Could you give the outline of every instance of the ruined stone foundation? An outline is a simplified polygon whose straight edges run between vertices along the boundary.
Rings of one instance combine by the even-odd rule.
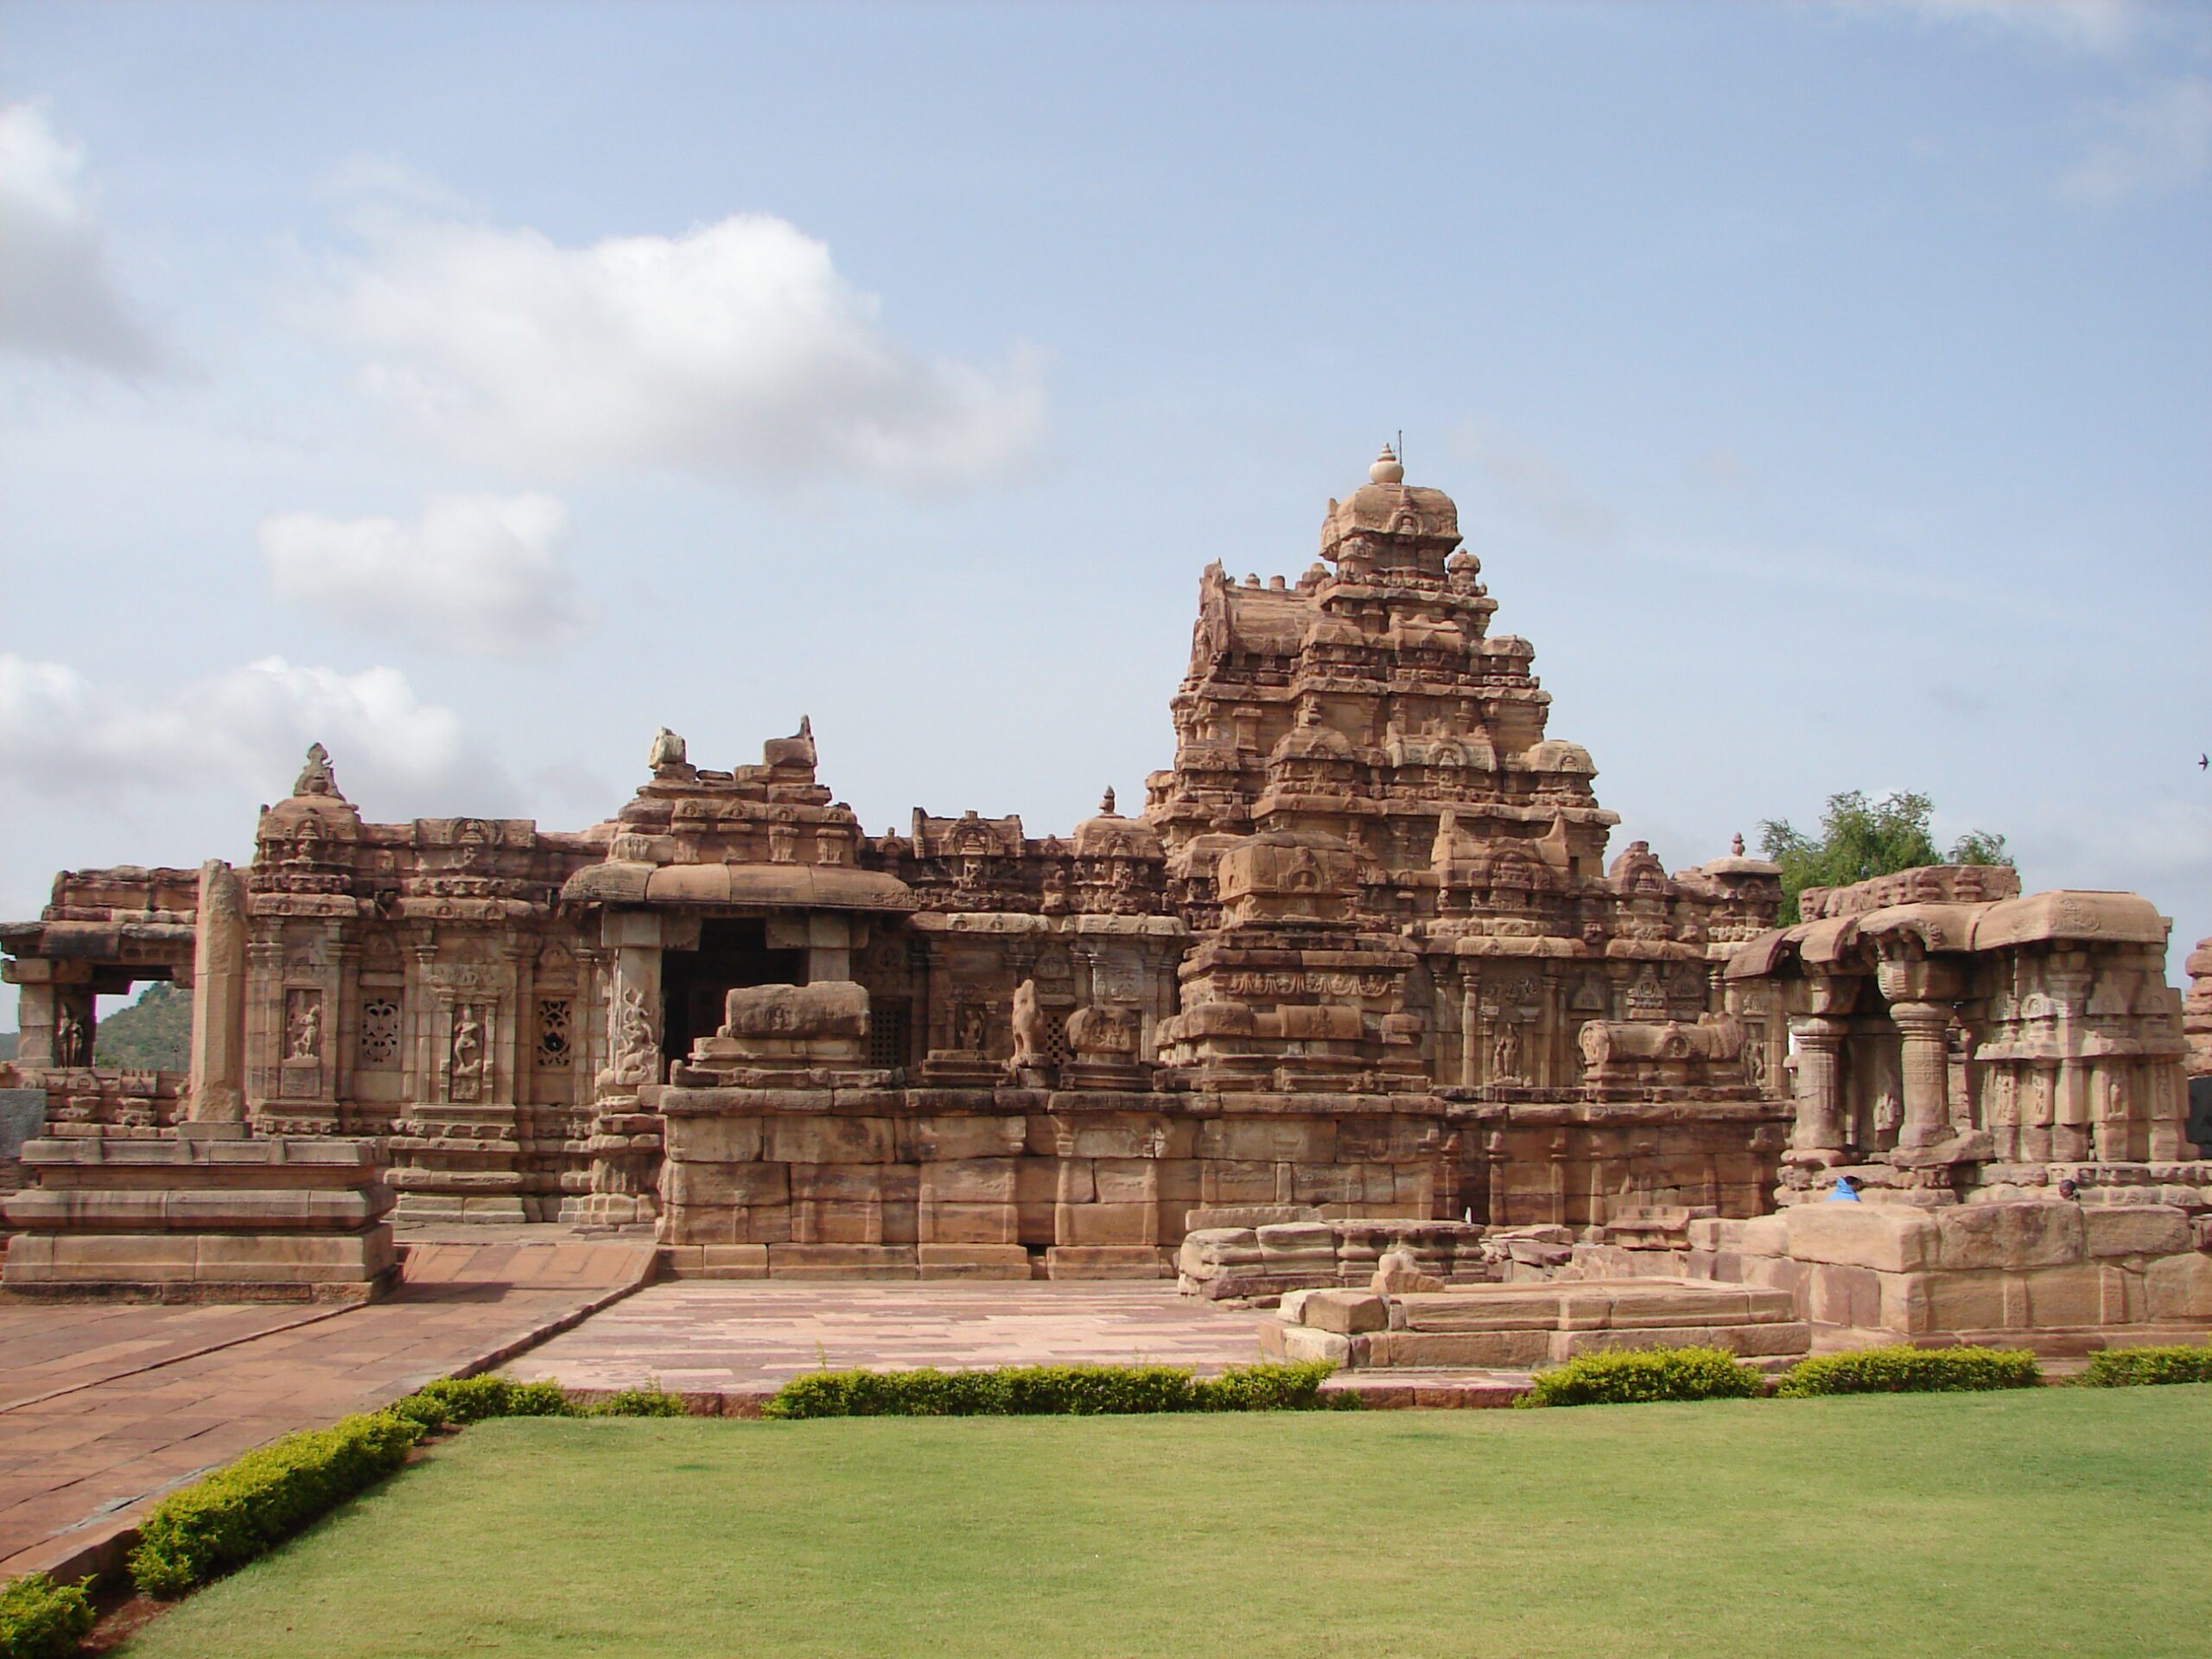
[[[179,1139],[37,1140],[25,1144],[22,1160],[38,1184],[7,1199],[6,1220],[20,1232],[6,1250],[5,1287],[18,1294],[186,1301],[329,1301],[368,1300],[391,1287],[400,1273],[389,1214],[395,1195],[379,1179],[374,1149],[369,1142],[299,1137],[247,1138],[243,1125],[194,1125]]]

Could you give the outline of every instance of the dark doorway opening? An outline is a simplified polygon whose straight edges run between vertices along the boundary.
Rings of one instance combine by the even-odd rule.
[[[670,1059],[684,1058],[697,1038],[711,1034],[723,1024],[726,994],[733,988],[776,983],[801,984],[805,981],[804,951],[798,950],[771,950],[766,946],[765,923],[758,919],[709,918],[702,921],[699,949],[692,950],[667,950],[663,955],[664,1057]]]

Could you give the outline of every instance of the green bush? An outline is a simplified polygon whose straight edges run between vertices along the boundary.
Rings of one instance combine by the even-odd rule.
[[[0,1659],[67,1659],[94,1625],[95,1613],[89,1594],[84,1587],[58,1585],[44,1573],[35,1573],[10,1580],[0,1586]]]
[[[1329,1404],[1318,1392],[1332,1368],[1324,1362],[1235,1368],[1219,1377],[1198,1378],[1179,1367],[1132,1365],[1060,1365],[952,1371],[934,1370],[815,1372],[791,1380],[763,1407],[764,1416],[785,1419],[873,1415],[1128,1414],[1175,1412],[1313,1409]]]
[[[586,1408],[590,1415],[618,1417],[682,1417],[690,1414],[682,1397],[661,1389],[656,1382],[646,1387],[620,1390]]]
[[[296,1433],[245,1455],[227,1466],[162,1499],[140,1522],[140,1541],[130,1556],[130,1570],[139,1590],[157,1596],[176,1596],[261,1554],[334,1506],[397,1469],[423,1431],[419,1422],[391,1413],[346,1417],[328,1429]]]
[[[1759,1374],[1738,1363],[1733,1355],[1715,1348],[1685,1347],[1671,1349],[1631,1350],[1585,1354],[1533,1376],[1533,1392],[1514,1402],[1517,1406],[1553,1407],[1751,1397],[1761,1394],[1763,1382]]]
[[[557,1383],[550,1382],[522,1382],[493,1374],[467,1377],[438,1379],[386,1408],[391,1412],[429,1428],[463,1426],[492,1418],[576,1415],[577,1408]]]
[[[1335,1368],[1328,1362],[1300,1362],[1233,1368],[1215,1377],[1198,1379],[1194,1385],[1199,1410],[1229,1412],[1358,1408],[1360,1396],[1347,1389],[1324,1396],[1319,1389]]]
[[[2212,1345],[2144,1346],[2107,1351],[2094,1355],[2081,1381],[2086,1386],[2109,1387],[2212,1382]]]
[[[1809,1358],[1796,1363],[1783,1379],[1776,1393],[1789,1397],[1850,1394],[1997,1390],[2038,1386],[2042,1379],[2034,1355],[2029,1351],[1976,1347],[1923,1349],[1904,1345],[1889,1345]]]

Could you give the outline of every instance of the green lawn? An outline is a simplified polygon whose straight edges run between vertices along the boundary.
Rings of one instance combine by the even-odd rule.
[[[2212,1386],[1475,1413],[801,1422],[505,1421],[477,1426],[277,1554],[185,1603],[126,1648],[130,1659],[464,1655],[904,1656],[1560,1656],[1561,1659],[1732,1656],[2202,1655],[2212,1649],[2212,1560],[2203,1548],[2212,1479]]]

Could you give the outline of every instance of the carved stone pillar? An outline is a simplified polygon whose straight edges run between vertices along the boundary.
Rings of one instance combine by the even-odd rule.
[[[53,1042],[57,1008],[57,987],[50,976],[53,964],[36,961],[23,961],[9,963],[10,980],[19,985],[19,1043],[16,1063],[22,1068],[44,1068],[54,1065]]]
[[[1847,1030],[1845,1021],[1814,1015],[1796,1020],[1792,1027],[1797,1059],[1796,1083],[1796,1120],[1792,1145],[1796,1151],[1840,1155],[1847,1142],[1840,1080],[1840,1049]]]
[[[195,984],[190,1022],[189,1099],[184,1116],[195,1122],[244,1122],[245,1116],[246,928],[243,884],[228,864],[211,860],[202,866],[196,917],[194,970]]]
[[[1933,1145],[1949,1136],[1948,1030],[1951,1015],[1947,1007],[1926,1002],[1904,1001],[1891,1004],[1889,1011],[1902,1036],[1901,1071],[1904,1116],[1897,1145],[1913,1149]]]
[[[1462,976],[1460,1033],[1460,1081],[1463,1086],[1473,1087],[1481,1081],[1479,1052],[1480,1012],[1480,988],[1478,974],[1465,971]]]

